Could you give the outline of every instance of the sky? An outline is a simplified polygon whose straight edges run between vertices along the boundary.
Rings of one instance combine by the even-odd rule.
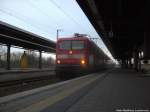
[[[99,46],[108,56],[112,58],[111,54],[110,53],[104,44],[92,25],[87,18],[82,10],[77,3],[76,0],[0,0],[0,21],[2,21],[10,24],[20,28],[31,32],[44,37],[51,40],[56,41],[56,30],[58,29],[62,29],[59,33],[59,37],[67,37],[71,36],[75,33],[78,33],[90,35],[90,37],[95,38],[100,38],[97,42]]]

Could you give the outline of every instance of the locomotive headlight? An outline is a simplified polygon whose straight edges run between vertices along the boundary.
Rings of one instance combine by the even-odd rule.
[[[59,60],[57,60],[57,64],[60,64],[62,62]]]
[[[72,54],[73,53],[71,49],[69,52],[69,54]]]
[[[85,64],[85,60],[81,60],[81,64],[84,65]]]

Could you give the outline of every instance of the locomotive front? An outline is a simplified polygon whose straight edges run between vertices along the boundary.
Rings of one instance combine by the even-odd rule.
[[[87,49],[87,40],[84,38],[62,38],[58,40],[56,46],[56,73],[64,73],[69,72],[67,73],[75,72],[83,70],[85,70],[87,67],[88,62],[87,61],[88,50]]]

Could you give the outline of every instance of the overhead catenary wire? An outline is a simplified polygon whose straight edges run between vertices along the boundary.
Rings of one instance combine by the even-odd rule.
[[[87,33],[86,29],[84,28],[82,28],[84,27],[80,24],[71,16],[61,7],[53,0],[49,0],[54,6],[55,4],[55,8],[56,7],[67,17],[72,21],[78,26],[80,26],[81,29]]]
[[[41,9],[41,8],[37,6],[30,0],[27,1],[31,4],[29,5],[33,5],[31,6],[33,7],[37,10],[39,11],[49,19],[51,18],[49,14],[47,13],[45,13],[45,11]],[[53,28],[55,27],[51,28],[53,27],[50,28],[54,31],[55,31],[59,28]],[[71,33],[71,31],[67,31],[69,30],[66,31]],[[60,24],[56,23],[54,23],[58,25]],[[37,1],[36,0],[36,2],[37,2]],[[52,26],[52,25],[51,24],[51,26]]]
[[[82,24],[80,24],[75,20],[73,20],[75,19],[71,17],[73,16],[71,16],[61,7],[53,0],[48,0],[53,4],[62,12],[63,12],[63,14],[71,20],[78,26],[81,26],[79,27],[83,29],[82,30],[86,31],[87,35],[88,34],[86,30],[80,25]],[[107,48],[106,46],[107,51],[105,52],[107,52],[111,55],[108,49]],[[99,45],[99,47],[100,47],[100,46]]]
[[[19,20],[32,27],[38,30],[39,30],[42,28],[37,25],[38,24],[35,25],[32,23],[28,21],[24,20],[25,19],[23,18],[28,18],[22,15],[21,16],[20,18],[19,15],[20,14],[15,14],[11,13],[14,11],[9,12],[10,8],[9,10],[8,8],[6,12],[6,7],[5,10],[0,9],[0,13],[1,12],[15,18]],[[44,31],[43,28],[41,31],[49,35],[51,35],[51,34],[48,33],[48,31]],[[53,37],[56,37],[54,36],[52,35]],[[16,12],[15,11],[15,13],[16,13]],[[28,20],[29,19],[27,19],[27,20]],[[38,28],[37,29],[37,27],[38,27]]]
[[[45,16],[49,19],[51,17],[46,13],[40,8],[33,3],[32,2],[31,0],[28,0],[28,3],[34,8],[39,11]],[[47,26],[54,31],[56,30],[54,29],[56,28],[52,27],[52,25]],[[47,24],[49,24],[48,22]]]

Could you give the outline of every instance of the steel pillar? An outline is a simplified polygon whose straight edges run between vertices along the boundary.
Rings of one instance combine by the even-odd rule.
[[[8,45],[7,46],[7,64],[6,69],[9,70],[10,70],[10,56],[11,58],[10,54],[11,46],[10,44]]]
[[[144,37],[144,58],[150,58],[150,50],[149,52],[150,48],[150,32],[145,32]]]
[[[134,68],[137,72],[138,70],[138,60],[139,56],[138,55],[138,51],[134,51],[133,57],[134,59]]]
[[[138,63],[138,70],[141,71],[141,60],[139,58]]]
[[[121,62],[122,66],[121,64],[122,68],[125,68],[126,64],[126,60],[122,59]]]
[[[128,68],[128,60],[127,58],[125,62],[127,62],[125,64],[125,68]]]
[[[42,69],[42,51],[39,51],[39,69]]]
[[[128,65],[131,70],[132,67],[131,58],[129,58],[128,62],[129,60],[129,65]]]

